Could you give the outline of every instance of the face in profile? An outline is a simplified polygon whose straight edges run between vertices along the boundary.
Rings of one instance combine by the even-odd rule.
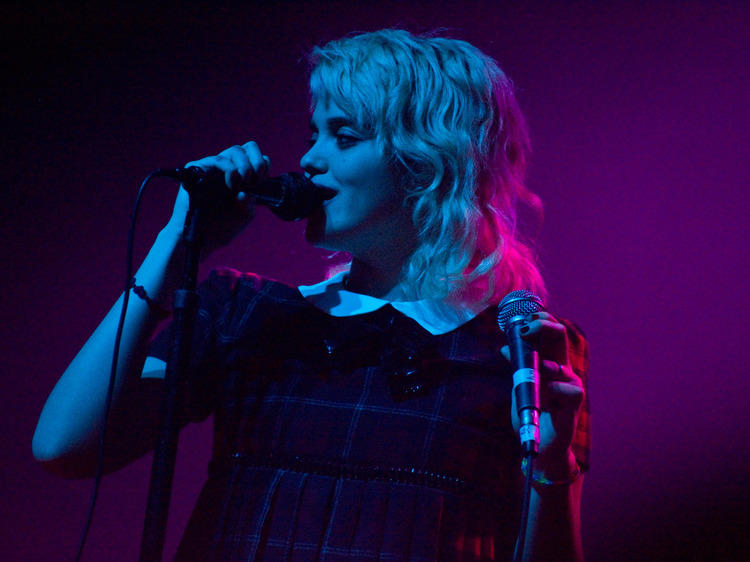
[[[350,252],[355,257],[365,255],[385,240],[407,235],[412,230],[410,214],[403,204],[403,191],[395,183],[387,159],[378,146],[377,140],[360,129],[350,116],[333,103],[316,103],[311,120],[311,146],[299,163],[315,184],[336,190],[337,194],[307,220],[306,238],[310,243],[329,250]]]

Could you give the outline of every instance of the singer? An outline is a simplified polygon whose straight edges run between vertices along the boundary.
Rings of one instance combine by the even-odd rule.
[[[464,41],[391,29],[349,36],[314,49],[310,56],[311,138],[300,165],[312,182],[334,194],[307,217],[306,238],[311,245],[350,255],[348,268],[315,285],[291,287],[258,275],[226,269],[214,271],[200,287],[200,309],[194,334],[184,424],[214,416],[215,436],[208,476],[179,548],[177,560],[408,560],[423,561],[510,560],[518,533],[522,472],[508,345],[496,323],[497,305],[511,290],[526,289],[544,299],[546,290],[530,243],[517,230],[518,206],[540,212],[540,201],[523,184],[530,147],[526,126],[509,80],[491,58]],[[526,316],[520,336],[534,346],[539,358],[541,443],[535,460],[525,560],[582,560],[579,517],[583,473],[588,465],[589,434],[585,390],[588,345],[575,326],[543,310]],[[188,206],[188,193],[181,189],[171,217],[139,269],[126,321],[105,456],[108,471],[116,470],[153,448],[170,329],[157,333],[177,285],[182,249],[180,238]],[[93,474],[119,303],[105,317],[54,387],[41,413],[33,443],[34,455],[50,470],[71,478]],[[256,143],[250,142],[186,164],[222,174],[233,203],[216,211],[205,227],[204,255],[228,243],[245,227],[252,228],[252,200],[243,189],[268,177],[270,162]]]

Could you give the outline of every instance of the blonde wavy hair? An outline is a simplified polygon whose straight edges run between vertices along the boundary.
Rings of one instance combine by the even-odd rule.
[[[387,29],[332,41],[311,51],[310,104],[333,102],[355,121],[358,127],[375,137],[390,161],[393,174],[405,191],[404,204],[410,206],[420,244],[404,265],[403,275],[415,298],[444,298],[452,295],[487,302],[497,301],[508,291],[525,288],[545,297],[545,286],[531,245],[518,233],[518,204],[525,204],[541,219],[541,202],[524,184],[530,147],[527,127],[515,97],[513,85],[494,60],[466,41],[430,35],[415,35],[403,30]]]

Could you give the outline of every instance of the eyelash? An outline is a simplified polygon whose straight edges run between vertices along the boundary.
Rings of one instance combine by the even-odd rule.
[[[337,132],[334,136],[336,140],[337,145],[341,148],[347,148],[354,145],[361,139],[355,135],[340,133]],[[311,147],[317,142],[318,138],[317,134],[314,134],[308,141],[308,146]]]
[[[344,148],[355,145],[360,139],[352,135],[337,133],[336,138],[337,145],[341,148]]]

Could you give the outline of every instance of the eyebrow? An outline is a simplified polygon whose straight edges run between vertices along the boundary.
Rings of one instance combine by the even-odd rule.
[[[334,131],[343,126],[351,126],[354,121],[347,117],[342,116],[340,117],[331,117],[326,120],[326,125],[329,131]],[[309,124],[311,131],[316,131],[317,128],[312,120],[310,120]]]

